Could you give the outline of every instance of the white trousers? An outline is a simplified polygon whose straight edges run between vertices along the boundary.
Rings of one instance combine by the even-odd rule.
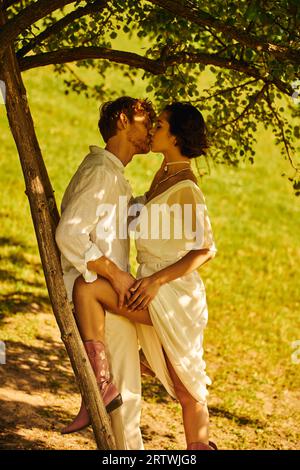
[[[122,417],[127,447],[128,450],[144,450],[140,427],[141,405],[141,385],[140,366],[137,333],[134,323],[123,317],[107,312],[106,311],[105,331],[107,352],[108,352],[113,381],[121,394],[123,400],[123,404],[120,408],[120,413]]]

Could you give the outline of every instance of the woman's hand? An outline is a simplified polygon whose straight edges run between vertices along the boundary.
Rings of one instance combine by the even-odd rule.
[[[137,280],[129,290],[131,296],[127,303],[127,306],[130,311],[137,310],[142,310],[148,307],[149,304],[154,298],[158,292],[160,285],[159,281],[155,277],[150,276]]]

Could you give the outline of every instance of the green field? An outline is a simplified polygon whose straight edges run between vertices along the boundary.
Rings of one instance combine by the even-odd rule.
[[[300,198],[295,198],[290,183],[280,175],[289,165],[283,160],[271,134],[262,130],[257,137],[255,165],[244,164],[238,169],[211,165],[211,173],[199,181],[206,197],[218,251],[217,257],[200,271],[208,291],[209,319],[205,341],[207,368],[213,383],[210,389],[212,428],[227,448],[239,448],[300,449],[300,407],[299,403],[300,365],[292,361],[292,342],[300,339],[300,293],[299,270],[300,248]],[[1,136],[0,171],[1,202],[0,209],[0,340],[28,344],[38,336],[43,328],[30,313],[35,310],[49,311],[50,307],[38,253],[17,152],[7,124],[4,106],[0,106],[0,132]],[[90,144],[102,145],[97,129],[98,101],[73,94],[65,95],[62,79],[53,75],[50,68],[25,72],[24,77],[39,141],[59,205],[67,183],[88,150]],[[145,191],[162,158],[158,155],[136,156],[126,170],[135,194]],[[142,82],[132,88],[125,79],[114,74],[106,87],[127,87],[129,95],[145,96],[146,83]],[[134,249],[131,255],[131,264],[136,268]]]

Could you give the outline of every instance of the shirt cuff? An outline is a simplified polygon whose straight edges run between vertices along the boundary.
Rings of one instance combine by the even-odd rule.
[[[89,270],[88,271],[87,264],[90,261],[94,261],[100,258],[104,255],[103,254],[98,248],[95,244],[92,244],[90,248],[86,251],[84,260],[85,262],[85,270],[82,274],[85,281],[89,283],[94,282],[97,278],[97,273]]]

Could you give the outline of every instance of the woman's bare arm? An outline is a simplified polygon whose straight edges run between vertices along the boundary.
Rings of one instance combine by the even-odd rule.
[[[192,250],[189,252],[182,258],[175,263],[147,277],[137,280],[133,286],[129,289],[132,294],[127,304],[128,308],[132,310],[146,308],[156,295],[162,285],[192,272],[204,264],[215,256],[215,252],[208,249],[202,249],[200,250]]]
[[[162,285],[178,278],[188,274],[197,269],[215,256],[215,252],[211,251],[208,249],[202,249],[198,250],[192,250],[189,252],[182,258],[175,263],[155,273],[151,276],[153,281],[157,281],[161,285]]]

